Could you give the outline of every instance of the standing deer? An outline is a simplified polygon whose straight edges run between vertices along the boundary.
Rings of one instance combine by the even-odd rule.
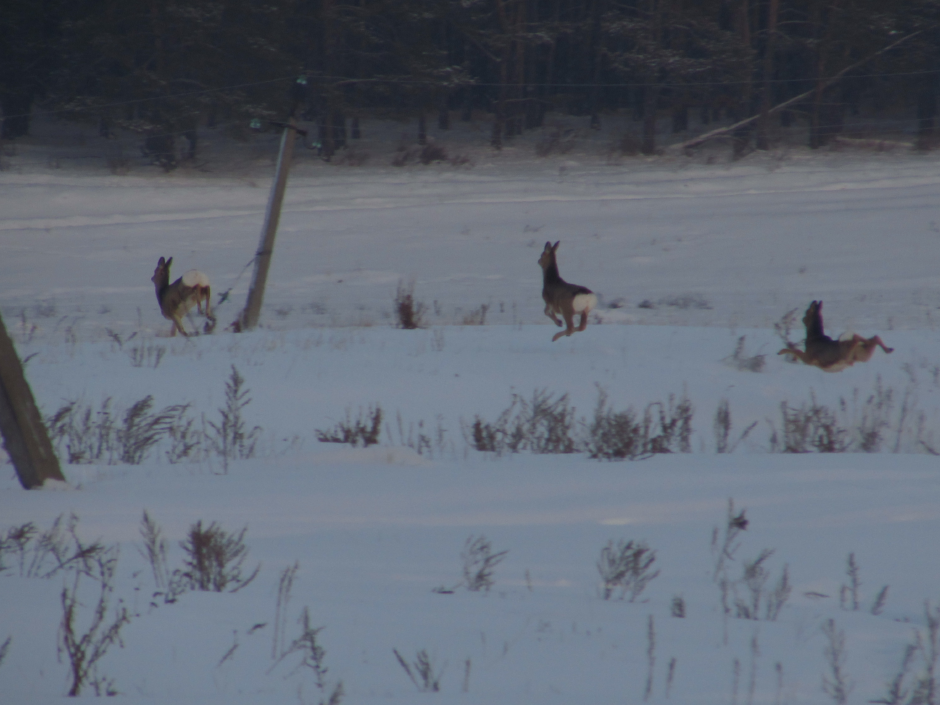
[[[584,331],[587,325],[589,312],[597,306],[597,296],[589,289],[583,286],[568,283],[561,278],[557,265],[556,254],[560,241],[552,246],[550,242],[546,242],[545,247],[538,261],[543,270],[543,284],[542,297],[546,304],[544,312],[557,326],[562,327],[562,321],[558,319],[557,314],[561,314],[566,324],[566,329],[553,335],[553,342],[564,336],[570,336],[576,331]],[[575,314],[580,314],[580,325],[576,330],[573,321]]]
[[[791,345],[779,351],[780,355],[791,355],[806,364],[818,367],[827,372],[837,372],[851,366],[856,362],[867,362],[873,356],[875,348],[879,346],[887,353],[893,352],[893,348],[886,347],[878,334],[868,339],[856,334],[835,340],[824,334],[822,311],[823,302],[813,300],[802,319],[806,329],[805,352]]]
[[[205,301],[205,315],[209,321],[215,322],[210,310],[211,289],[208,276],[199,270],[190,270],[170,285],[170,269],[173,258],[165,259],[161,256],[152,278],[162,315],[173,322],[172,337],[176,334],[177,330],[185,336],[189,336],[182,325],[182,318],[195,305],[199,314],[203,313],[202,304]]]

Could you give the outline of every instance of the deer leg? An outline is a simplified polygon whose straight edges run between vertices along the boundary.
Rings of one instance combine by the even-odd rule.
[[[892,353],[894,349],[886,347],[879,335],[876,335],[869,339],[868,338],[868,343],[872,345],[872,346],[876,345],[880,346],[885,353]]]
[[[558,319],[553,308],[551,304],[547,304],[544,311],[546,316],[550,317],[553,322],[560,327],[563,325],[561,320]]]
[[[859,335],[853,337],[854,348],[853,346],[853,359],[860,362],[867,362],[873,355],[875,349],[878,345],[887,353],[893,352],[893,348],[887,348],[881,339],[877,335],[867,339]]]
[[[589,310],[584,310],[580,315],[580,324],[577,331],[583,331],[587,328]]]
[[[575,330],[573,319],[574,314],[570,311],[563,311],[562,312],[566,325],[566,329],[555,334],[553,338],[553,342],[557,341],[560,337],[572,335]]]
[[[778,353],[778,355],[790,355],[806,364],[811,364],[808,360],[805,352],[796,348],[790,347],[781,349]]]
[[[171,335],[171,337],[175,336],[177,330],[185,337],[189,337],[182,325],[180,317],[174,317],[173,320],[174,326]]]

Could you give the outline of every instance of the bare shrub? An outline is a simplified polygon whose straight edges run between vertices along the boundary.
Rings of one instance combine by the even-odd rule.
[[[575,409],[569,404],[567,394],[555,398],[545,390],[535,390],[530,401],[514,393],[510,406],[502,412],[494,423],[487,423],[477,416],[466,435],[470,443],[476,450],[494,452],[499,455],[527,450],[531,452],[544,454],[561,453],[572,453],[578,451],[578,443],[575,435]]]
[[[370,153],[358,150],[348,146],[333,157],[333,164],[357,167],[365,165],[370,160]]]
[[[925,618],[926,634],[915,628],[913,642],[906,645],[898,671],[887,685],[885,697],[870,702],[885,705],[933,705],[937,702],[938,688],[936,672],[940,653],[940,608],[932,608],[928,600],[925,604]],[[917,664],[920,668],[919,672],[913,673]]]
[[[836,413],[828,407],[817,402],[814,393],[811,392],[811,403],[804,403],[798,408],[791,408],[786,401],[781,403],[782,423],[782,439],[778,438],[775,430],[771,439],[771,452],[798,453],[814,452],[827,453],[845,452],[850,446],[850,435],[848,430],[840,426]]]
[[[481,591],[488,592],[495,583],[494,578],[494,568],[503,561],[509,550],[493,553],[491,543],[482,535],[478,537],[470,536],[465,543],[461,556],[463,567],[464,585],[471,591]]]
[[[753,429],[758,425],[757,421],[752,422],[738,437],[733,443],[729,443],[732,427],[732,417],[728,400],[726,398],[721,400],[717,409],[713,424],[713,428],[716,441],[716,453],[732,453],[740,443],[744,441]]]
[[[122,645],[120,634],[121,629],[131,621],[127,609],[122,604],[115,609],[113,617],[108,617],[117,560],[117,548],[110,548],[96,554],[84,570],[73,570],[71,582],[66,584],[61,593],[63,616],[60,622],[58,652],[60,660],[64,655],[68,661],[70,674],[69,696],[78,696],[86,685],[90,684],[98,695],[115,695],[113,681],[98,675],[98,665],[110,647],[116,643]],[[84,574],[92,578],[98,588],[97,599],[87,626],[83,629],[78,625],[82,603],[79,596],[81,577]]]
[[[257,425],[249,431],[242,415],[242,411],[251,401],[248,390],[244,386],[245,381],[233,364],[225,389],[225,406],[219,409],[220,421],[216,424],[210,421],[209,425],[213,432],[208,438],[213,448],[222,458],[227,473],[229,459],[246,459],[254,456],[258,437],[262,429]]]
[[[647,636],[647,676],[643,700],[648,701],[652,694],[653,688],[653,681],[655,662],[655,648],[656,644],[654,618],[652,614],[648,615]]]
[[[861,606],[860,588],[862,584],[860,577],[860,568],[856,561],[854,552],[849,552],[846,563],[846,571],[847,583],[843,583],[840,587],[840,606],[843,610],[858,611]],[[883,611],[887,598],[889,586],[885,584],[875,597],[869,610],[872,614],[877,615]]]
[[[247,526],[236,534],[226,532],[214,522],[204,529],[201,520],[192,525],[186,539],[179,543],[186,555],[180,575],[192,590],[222,592],[236,592],[249,584],[260,572],[260,563],[247,577],[242,574],[242,567],[249,550],[243,541]]]
[[[175,423],[171,424],[166,435],[169,446],[165,453],[168,461],[172,464],[176,464],[203,457],[206,435],[203,429],[196,426],[194,419],[181,417]]]
[[[543,130],[536,142],[535,147],[535,152],[538,157],[546,157],[555,153],[566,154],[575,146],[577,135],[576,131],[572,128],[561,125],[554,125]]]
[[[425,145],[410,145],[403,139],[397,148],[391,164],[397,167],[403,167],[410,164],[417,163],[428,165],[434,163],[446,162],[456,166],[471,164],[471,160],[465,155],[449,156],[446,148],[429,138]]]
[[[788,565],[785,564],[778,580],[771,591],[767,594],[765,606],[765,619],[769,621],[776,621],[782,609],[788,600],[793,588],[789,582]]]
[[[479,308],[465,315],[462,320],[462,325],[485,325],[486,316],[489,308],[488,304],[482,304]]]
[[[499,454],[527,451],[538,453],[572,453],[584,450],[592,457],[610,460],[643,458],[659,453],[690,452],[693,410],[691,402],[684,396],[678,400],[671,394],[666,403],[654,402],[647,405],[641,417],[632,409],[616,413],[609,408],[606,391],[601,388],[593,419],[576,425],[575,408],[569,405],[567,394],[556,397],[544,390],[535,390],[530,401],[515,393],[509,407],[501,413],[495,422],[488,422],[476,416],[473,423],[463,429],[466,440],[474,449]]]
[[[131,361],[132,366],[137,368],[148,367],[154,369],[158,368],[166,352],[166,347],[152,342],[142,342],[129,348],[126,353]]]
[[[784,565],[781,575],[773,589],[767,591],[767,583],[770,578],[770,572],[764,564],[775,552],[770,549],[763,549],[756,559],[743,561],[741,578],[731,584],[731,588],[735,596],[736,617],[743,619],[760,620],[762,611],[765,619],[769,621],[776,621],[792,590],[789,580],[788,566]]]
[[[897,396],[893,389],[885,388],[879,375],[871,392],[866,395],[855,389],[850,398],[840,397],[836,406],[830,407],[819,403],[811,390],[809,402],[796,407],[785,402],[781,405],[783,425],[781,437],[772,421],[771,451],[796,453],[811,452],[865,452],[874,453],[886,450],[897,453],[905,447],[920,452],[933,452],[926,440],[926,416],[917,406],[916,384],[912,382],[904,391],[899,404],[894,403]]]
[[[885,584],[878,593],[872,603],[870,610],[870,614],[877,616],[883,612],[887,599],[889,589],[889,585]]]
[[[424,316],[426,308],[424,303],[416,301],[414,297],[414,291],[415,283],[413,279],[406,284],[403,280],[399,281],[396,291],[394,302],[394,309],[397,327],[406,330],[425,328]]]
[[[447,431],[444,425],[443,416],[438,415],[434,427],[420,419],[416,424],[411,422],[406,425],[399,411],[396,415],[398,437],[397,441],[400,446],[411,448],[419,455],[427,457],[441,457],[448,448],[454,448],[447,441]]]
[[[279,581],[278,593],[276,603],[275,620],[272,644],[272,658],[278,659],[287,651],[283,643],[285,638],[287,606],[290,600],[294,580],[299,569],[299,562],[295,562],[292,566],[287,567],[282,571]]]
[[[86,545],[77,534],[78,517],[73,513],[66,518],[64,514],[59,516],[47,531],[39,531],[30,523],[9,530],[3,543],[16,553],[20,576],[30,578],[50,578],[62,571],[76,571],[91,574],[95,567],[97,561],[107,550],[103,544],[97,541]]]
[[[46,420],[50,438],[60,456],[64,455],[69,464],[141,464],[158,443],[187,425],[188,405],[170,405],[158,412],[153,412],[153,396],[149,395],[134,403],[122,416],[112,411],[110,398],[105,399],[98,411],[94,413],[91,407],[80,407],[77,401],[68,402]]]
[[[348,444],[356,448],[360,444],[364,447],[377,444],[380,438],[381,425],[383,414],[381,407],[377,405],[364,412],[360,409],[357,419],[352,419],[350,412],[347,408],[345,421],[338,422],[331,431],[315,430],[317,440],[321,442]]]
[[[884,705],[901,705],[908,701],[909,690],[907,678],[913,665],[914,657],[919,653],[919,647],[916,643],[906,645],[899,670],[888,684],[885,696],[869,702]]]
[[[781,339],[785,347],[790,348],[797,347],[797,343],[790,341],[790,335],[793,328],[796,324],[798,315],[798,309],[794,308],[786,312],[779,321],[775,322],[774,327],[774,331]],[[792,356],[787,356],[795,362],[796,358]]]
[[[746,619],[759,619],[761,600],[766,583],[769,578],[769,573],[763,564],[775,552],[765,548],[756,559],[743,561],[743,575],[739,581],[732,584],[732,588],[735,592],[735,599],[736,617]],[[746,590],[745,597],[739,597],[737,588],[739,584]]]
[[[642,422],[638,419],[635,411],[631,408],[618,412],[609,409],[607,405],[607,393],[600,389],[593,420],[588,428],[587,439],[587,451],[591,457],[612,460],[641,458],[649,455],[646,449],[648,439]]]
[[[153,403],[153,397],[149,395],[130,407],[125,414],[123,426],[118,429],[118,441],[120,449],[120,462],[128,464],[140,464],[154,445],[163,437],[169,435],[171,431],[185,415],[189,405],[173,405],[156,414],[150,413]]]
[[[318,642],[318,635],[325,627],[312,627],[308,608],[304,607],[299,621],[301,628],[301,634],[291,644],[275,663],[275,666],[283,660],[293,655],[300,655],[301,659],[292,673],[302,668],[308,668],[313,672],[315,684],[322,696],[318,705],[339,705],[344,695],[343,682],[339,681],[331,687],[327,680],[328,669],[325,664],[325,650]]]
[[[709,310],[713,307],[702,294],[696,293],[685,293],[677,295],[673,295],[661,298],[658,302],[659,305],[673,307],[682,310],[687,310],[691,309],[698,310]]]
[[[633,156],[640,154],[641,142],[635,133],[631,131],[626,131],[620,138],[615,140],[610,146],[608,152],[608,162],[615,162],[618,157]]]
[[[846,572],[849,582],[840,586],[840,606],[844,609],[855,611],[859,610],[859,590],[860,584],[859,569],[855,559],[854,553],[848,553]]]
[[[458,167],[462,166],[473,167],[474,163],[470,156],[466,154],[457,154],[449,158],[449,163],[453,166]]]
[[[732,578],[729,573],[729,563],[735,560],[735,554],[741,546],[740,537],[749,524],[745,508],[736,513],[733,500],[729,498],[724,528],[714,527],[712,534],[711,548],[716,560],[712,578],[720,590],[723,613],[727,616],[732,614],[732,605],[735,617],[742,619],[776,621],[792,591],[789,575],[788,565],[784,565],[778,580],[768,589],[771,574],[765,564],[774,553],[773,549],[763,549],[755,559],[742,561],[740,578]]]
[[[427,143],[421,148],[418,156],[418,160],[421,164],[426,165],[437,162],[444,162],[449,161],[448,155],[445,148],[429,139]]]
[[[440,681],[443,669],[437,670],[426,650],[422,649],[417,652],[415,661],[410,665],[397,649],[393,649],[396,658],[410,679],[420,692],[440,692]]]
[[[645,543],[619,540],[616,544],[611,540],[601,551],[597,566],[602,582],[601,595],[604,600],[609,600],[616,590],[620,590],[620,599],[627,598],[629,602],[634,602],[650,582],[658,576],[660,571],[650,571],[657,555]]]
[[[851,424],[853,432],[852,445],[863,452],[879,452],[881,448],[891,424],[890,419],[893,408],[893,390],[884,388],[880,375],[876,379],[875,388],[869,396],[862,402],[857,388],[853,393],[853,407],[855,411],[854,418]],[[841,405],[846,406],[844,400]]]
[[[686,604],[684,598],[680,595],[675,595],[670,604],[670,612],[673,617],[678,618],[686,618]]]
[[[746,336],[741,336],[738,339],[734,352],[729,356],[723,359],[724,362],[735,369],[741,371],[748,371],[758,373],[764,370],[766,362],[766,355],[760,354],[748,355],[745,351],[745,344]]]
[[[925,616],[926,634],[917,631],[916,641],[921,658],[922,669],[914,684],[914,690],[910,702],[915,705],[932,705],[936,703],[938,694],[937,673],[938,660],[940,660],[940,607],[932,608],[929,601],[925,601]]]
[[[722,532],[717,526],[713,529],[711,545],[712,551],[715,556],[715,568],[713,572],[713,580],[717,580],[720,575],[725,571],[727,561],[734,560],[734,555],[740,546],[739,536],[747,527],[749,523],[745,515],[746,508],[736,514],[733,499],[729,497],[726,520]]]
[[[823,691],[838,705],[844,705],[847,700],[851,687],[845,672],[846,655],[845,650],[845,633],[836,627],[834,620],[830,618],[824,624],[822,628],[823,633],[826,638],[826,644],[824,648],[824,657],[827,669],[823,676]]]
[[[593,419],[587,427],[586,449],[591,458],[611,460],[645,458],[657,453],[691,452],[691,423],[694,412],[691,402],[684,395],[677,403],[674,396],[670,395],[666,403],[656,402],[648,404],[640,419],[632,408],[619,412],[612,411],[608,406],[607,392],[599,387],[598,399]]]
[[[402,142],[396,150],[391,162],[391,166],[402,167],[416,160],[419,150],[416,146],[408,146]]]
[[[165,590],[170,582],[170,574],[167,561],[167,544],[162,535],[162,530],[150,517],[146,509],[143,514],[139,531],[144,541],[144,549],[140,552],[147,560],[150,565],[154,578],[155,584],[159,590]]]
[[[32,522],[27,522],[19,526],[8,528],[5,535],[0,535],[0,573],[11,568],[5,564],[7,554],[12,554],[14,561],[18,566],[20,576],[24,574],[26,563],[26,552],[31,540],[39,530]]]
[[[1,666],[8,653],[10,645],[12,641],[12,637],[8,637],[0,646],[0,664]]]

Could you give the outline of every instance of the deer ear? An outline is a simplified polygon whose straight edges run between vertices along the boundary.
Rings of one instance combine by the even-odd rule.
[[[559,247],[560,241],[556,241],[556,242],[552,248],[553,251],[557,251],[558,247]]]
[[[548,252],[551,251],[552,247],[550,242],[546,242],[545,245],[544,252]]]
[[[160,267],[165,266],[166,262],[165,263],[165,258],[162,256],[161,256],[158,262],[158,267]]]
[[[168,260],[166,260],[165,264],[168,268],[170,266],[173,260],[173,259],[171,256]]]

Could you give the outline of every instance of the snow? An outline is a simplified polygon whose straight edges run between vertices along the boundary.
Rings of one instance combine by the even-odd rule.
[[[917,629],[926,637],[925,600],[936,610],[940,495],[935,449],[940,448],[940,297],[935,256],[940,228],[936,154],[778,151],[732,163],[696,157],[608,160],[598,144],[539,160],[522,146],[472,153],[473,167],[334,166],[299,152],[288,188],[259,329],[238,335],[225,330],[245,301],[268,193],[275,141],[256,143],[238,172],[153,174],[140,164],[121,177],[88,166],[51,169],[38,142],[4,157],[0,180],[0,308],[44,415],[72,400],[97,411],[107,399],[118,413],[150,394],[157,408],[184,403],[197,421],[217,423],[233,365],[249,390],[246,424],[261,427],[255,458],[223,462],[216,453],[171,464],[162,446],[139,465],[63,464],[68,484],[23,492],[9,463],[0,468],[0,534],[31,521],[41,530],[74,512],[80,538],[121,547],[110,608],[124,604],[132,617],[97,669],[127,701],[154,703],[319,703],[341,679],[345,702],[541,703],[825,703],[824,679],[832,677],[823,628],[830,619],[845,634],[844,665],[851,703],[883,698]],[[567,397],[579,420],[589,421],[602,390],[616,411],[687,396],[694,408],[691,451],[625,463],[593,460],[586,455],[491,454],[474,451],[464,436],[475,417],[494,422],[516,394],[528,399],[538,389]],[[3,703],[59,703],[68,691],[68,658],[57,653],[63,589],[74,577],[25,578],[8,554],[0,578],[0,644],[11,638],[0,671]],[[246,573],[260,565],[259,577],[237,593],[186,592],[169,605],[159,595],[139,530],[145,510],[167,537],[171,570],[183,562],[182,542],[195,521],[245,533]],[[846,428],[857,428],[877,391],[893,395],[880,453],[771,453],[771,434],[782,432],[781,405],[826,404]],[[732,580],[766,548],[769,591],[787,566],[792,592],[776,621],[724,614],[712,538],[726,526],[729,499],[750,520],[727,571]],[[784,360],[775,324],[795,310],[791,341],[802,339],[801,314],[812,299],[824,299],[827,333],[879,334],[896,351],[832,375]],[[175,276],[196,267],[212,278],[215,334],[171,339],[149,280],[159,256],[174,257]],[[600,299],[587,330],[551,343],[556,329],[544,315],[538,257],[545,241],[558,241],[561,276],[591,288]],[[602,547],[622,539],[643,542],[655,551],[657,575],[637,600],[601,599],[597,566]],[[471,592],[461,585],[464,542],[480,535],[505,554],[489,591]],[[316,432],[378,407],[385,412],[381,443],[367,448],[316,442]],[[326,689],[295,653],[278,662],[277,624],[283,623],[280,648],[299,637],[304,606],[325,652]],[[393,328],[395,288],[412,283],[428,327],[410,332]],[[424,649],[440,679],[440,692],[419,694],[392,650],[411,662]],[[712,419],[725,398],[733,416],[732,441],[754,421],[757,425],[731,454],[717,454]],[[850,552],[860,569],[860,609],[847,609],[840,596]],[[277,612],[279,580],[296,561],[299,566],[285,611]],[[743,336],[743,357],[766,356],[758,373],[736,364],[732,355]],[[85,578],[79,622],[87,625],[97,595]],[[890,585],[884,610],[873,615],[872,604],[883,585]],[[923,651],[915,657],[906,685],[926,670]],[[485,325],[464,325],[483,305]],[[685,618],[672,617],[676,597],[685,602]]]

